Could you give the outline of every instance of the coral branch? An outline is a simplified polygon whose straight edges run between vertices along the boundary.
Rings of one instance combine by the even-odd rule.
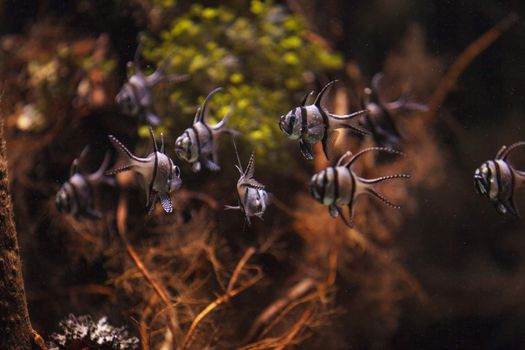
[[[445,75],[438,86],[430,100],[429,105],[429,109],[425,117],[428,121],[435,117],[437,111],[441,106],[445,99],[456,83],[459,77],[472,61],[475,58],[486,49],[517,21],[519,17],[514,13],[507,16],[496,25],[481,36],[467,47],[454,62]]]
[[[177,322],[175,309],[170,300],[169,294],[166,290],[151,274],[145,266],[133,247],[132,246],[126,236],[127,205],[124,197],[120,198],[117,213],[117,231],[124,244],[129,255],[137,267],[165,305],[168,311],[168,326],[174,337],[179,333],[179,328]],[[172,347],[175,349],[175,342]]]
[[[256,275],[236,289],[232,289],[242,268],[255,251],[254,247],[250,247],[245,253],[239,262],[228,284],[228,292],[218,297],[197,315],[193,321],[185,337],[181,349],[186,349],[190,344],[192,337],[200,322],[212,311],[217,307],[222,304],[229,301],[229,299],[254,285],[262,278],[262,274],[260,270],[256,269],[257,273]]]

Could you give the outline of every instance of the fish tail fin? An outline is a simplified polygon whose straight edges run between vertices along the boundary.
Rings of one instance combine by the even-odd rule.
[[[104,174],[107,175],[115,175],[122,172],[130,170],[134,167],[134,161],[135,157],[114,135],[109,135],[108,137],[110,141],[118,152],[118,162],[122,163],[121,165],[105,171]]]
[[[383,194],[378,191],[375,187],[376,184],[397,179],[407,179],[411,176],[407,174],[395,174],[372,179],[357,178],[357,180],[364,189],[364,192],[378,199],[389,206],[398,209],[402,207],[394,203],[389,200],[383,196]]]

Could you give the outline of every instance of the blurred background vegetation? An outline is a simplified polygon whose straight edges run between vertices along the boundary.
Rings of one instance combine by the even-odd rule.
[[[105,135],[115,134],[140,155],[150,148],[145,126],[117,111],[112,100],[126,77],[126,63],[132,60],[139,40],[145,45],[141,63],[151,73],[162,59],[171,54],[169,73],[191,73],[191,80],[176,84],[163,83],[155,89],[155,108],[163,120],[159,130],[165,132],[170,156],[175,137],[190,125],[195,111],[209,91],[220,85],[227,89],[212,100],[210,120],[217,121],[228,112],[232,113],[231,126],[242,131],[243,159],[254,149],[258,154],[256,175],[284,204],[275,205],[250,231],[241,234],[242,218],[221,212],[220,206],[234,201],[235,162],[229,141],[224,137],[220,159],[222,173],[195,175],[183,166],[185,189],[177,195],[176,214],[167,218],[158,212],[144,219],[143,192],[128,184],[121,190],[130,200],[129,235],[140,254],[173,294],[190,296],[180,321],[185,331],[195,314],[213,300],[247,247],[273,241],[272,248],[257,254],[253,264],[261,267],[266,279],[213,317],[196,336],[195,348],[207,343],[225,324],[224,339],[238,341],[261,310],[302,281],[325,279],[334,247],[339,247],[335,281],[325,299],[320,297],[312,307],[315,317],[297,340],[301,348],[487,349],[524,347],[525,221],[505,219],[473,191],[472,171],[504,145],[525,139],[525,27],[522,19],[471,63],[462,75],[434,120],[424,123],[419,115],[395,116],[405,138],[406,160],[379,166],[367,161],[359,171],[366,175],[402,170],[413,173],[413,182],[387,189],[405,205],[401,213],[384,209],[372,202],[358,202],[357,230],[345,230],[322,208],[308,198],[305,185],[317,165],[302,160],[295,143],[288,142],[278,129],[278,117],[299,103],[304,94],[335,78],[342,81],[325,104],[343,113],[360,108],[358,97],[376,71],[386,72],[385,95],[395,98],[404,84],[412,83],[415,101],[427,102],[448,67],[465,47],[511,12],[525,14],[525,4],[518,0],[411,1],[407,0],[341,1],[290,0],[286,1],[86,0],[5,0],[0,2],[0,55],[1,113],[6,123],[11,183],[32,324],[44,337],[57,330],[58,321],[70,313],[109,317],[114,325],[125,324],[136,335],[140,317],[153,314],[155,296],[126,257],[122,246],[104,222],[78,223],[55,212],[53,195],[67,176],[70,163],[87,143],[93,145],[88,164],[94,170],[109,147]],[[308,308],[289,313],[277,330],[287,330]],[[200,191],[217,201],[215,209],[191,198]],[[370,145],[370,141],[351,138],[345,146],[354,149]],[[525,154],[517,152],[513,160],[518,168],[525,169]],[[117,194],[107,194],[106,211],[111,213]],[[213,346],[229,348],[220,336]],[[206,259],[217,255],[221,269]],[[518,195],[519,208],[525,208],[525,195]],[[218,282],[202,277],[216,273]],[[162,326],[157,317],[151,325]],[[158,332],[154,341],[163,342]]]

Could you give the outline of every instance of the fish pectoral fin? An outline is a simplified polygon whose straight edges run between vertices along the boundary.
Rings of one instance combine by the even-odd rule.
[[[173,210],[173,208],[170,196],[166,193],[161,193],[163,194],[159,194],[159,198],[162,206],[165,212],[167,213],[171,213]]]
[[[220,166],[211,160],[207,160],[205,163],[206,168],[207,168],[211,171],[215,172],[220,170]]]
[[[241,209],[239,205],[237,206],[235,206],[225,205],[225,210],[239,210]]]
[[[196,173],[201,171],[202,166],[200,161],[197,161],[193,163],[192,167],[192,171]]]
[[[329,211],[330,215],[332,218],[336,218],[339,214],[339,212],[338,207],[334,204],[333,204],[329,206]]]
[[[148,215],[151,215],[155,206],[157,200],[158,194],[155,192],[153,195],[153,196],[151,199],[148,195],[148,201],[146,205],[147,207]]]
[[[301,139],[299,142],[300,150],[302,154],[306,159],[310,160],[314,159],[312,145]]]
[[[145,121],[149,124],[153,126],[156,126],[160,124],[160,119],[156,114],[151,111],[147,111],[145,117]]]
[[[88,208],[85,213],[88,218],[93,219],[100,219],[102,216],[101,212],[98,211],[92,208]]]

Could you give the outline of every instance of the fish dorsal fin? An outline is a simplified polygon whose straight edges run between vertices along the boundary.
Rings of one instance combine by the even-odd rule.
[[[371,81],[371,89],[372,97],[374,97],[378,98],[380,89],[380,84],[384,77],[384,74],[381,72],[377,72],[373,77]]]
[[[134,55],[133,66],[135,70],[136,73],[142,74],[142,71],[139,62],[143,46],[142,42],[138,42],[140,43],[138,44]]]
[[[373,151],[382,152],[399,155],[404,155],[404,153],[390,148],[380,147],[370,147],[362,150],[355,154],[347,163],[343,164],[344,167],[350,168],[353,163],[361,156],[366,153]]]
[[[319,108],[321,108],[321,105],[322,99],[327,90],[335,83],[338,81],[336,80],[334,80],[325,85],[317,96],[313,104],[317,106]]]
[[[521,142],[517,142],[507,147],[505,145],[501,147],[501,148],[496,155],[495,159],[499,159],[506,160],[509,155],[511,151],[518,147],[525,146],[525,141],[519,141]]]
[[[306,106],[307,102],[309,98],[309,97],[313,95],[314,91],[312,91],[308,93],[303,97],[301,104],[301,106]]]
[[[70,170],[70,177],[76,173],[81,171],[80,167],[82,163],[83,164],[88,152],[89,152],[89,145],[88,145],[83,148],[83,149],[80,154],[79,157],[74,159],[71,165]]]
[[[101,164],[95,173],[94,173],[88,176],[93,179],[100,179],[103,177],[106,170],[108,168],[111,156],[109,151],[107,151]]]
[[[153,150],[155,154],[158,152],[158,148],[154,134],[153,130],[150,126],[149,130],[150,136],[152,140]]]
[[[255,156],[253,152],[252,153],[244,173],[245,177],[250,179],[254,177],[255,165]]]
[[[69,176],[72,177],[78,170],[78,166],[79,162],[78,158],[75,158],[72,163],[70,169]]]
[[[193,124],[195,124],[200,121],[202,117],[201,118],[202,111],[202,107],[199,106],[197,109],[196,113],[195,114]]]
[[[207,107],[208,103],[213,95],[222,90],[224,89],[221,87],[217,87],[207,95],[203,104],[201,114],[198,121],[205,122],[205,116],[207,111]]]
[[[350,156],[352,156],[352,152],[350,151],[345,152],[342,156],[341,156],[336,164],[336,167],[341,166],[341,163],[342,165],[344,159]]]

